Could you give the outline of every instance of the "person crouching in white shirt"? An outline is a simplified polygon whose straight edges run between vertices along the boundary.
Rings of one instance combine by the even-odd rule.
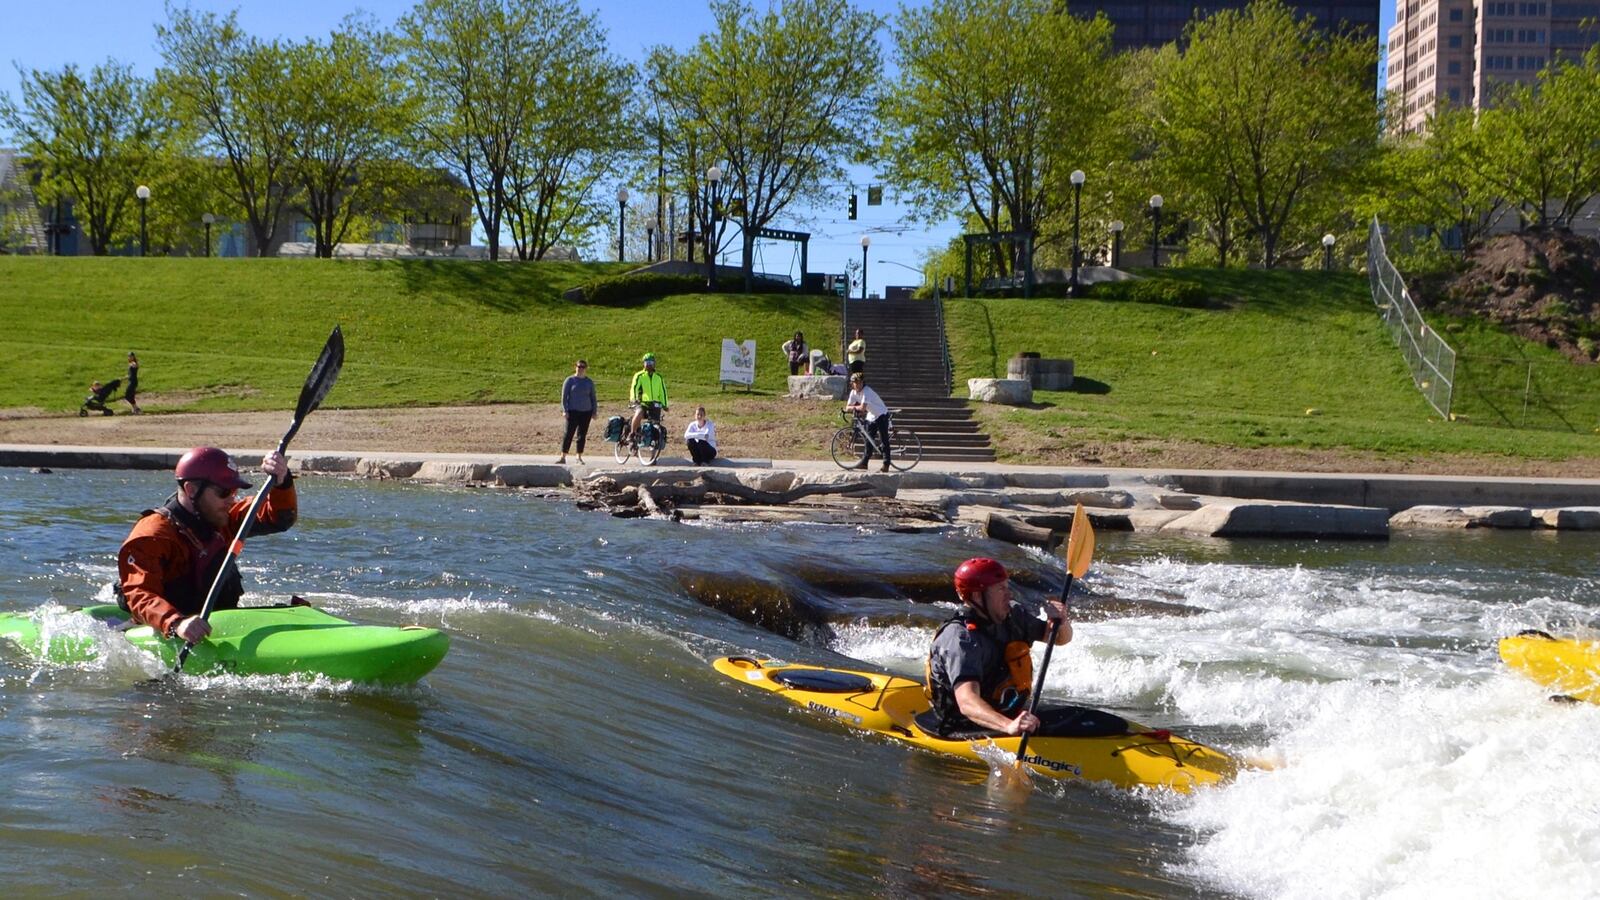
[[[717,449],[714,424],[708,419],[704,406],[698,406],[695,411],[695,418],[688,423],[684,436],[695,465],[707,465],[717,456]]]

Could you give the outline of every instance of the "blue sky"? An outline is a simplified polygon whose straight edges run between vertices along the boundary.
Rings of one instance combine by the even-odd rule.
[[[111,58],[134,65],[143,75],[152,73],[160,59],[154,48],[155,24],[167,18],[162,0],[86,0],[63,6],[32,0],[0,0],[0,90],[17,97],[19,78],[15,67],[55,69],[72,62],[86,67]],[[869,289],[880,293],[886,284],[917,283],[917,274],[891,265],[877,265],[880,258],[915,266],[924,250],[942,244],[956,233],[953,224],[926,230],[917,226],[902,233],[896,225],[902,211],[891,203],[869,208],[863,189],[858,222],[847,220],[842,196],[836,209],[806,210],[795,221],[772,223],[779,227],[812,232],[811,269],[839,273],[847,260],[860,260],[860,236],[871,234]],[[584,9],[596,10],[618,54],[639,61],[647,47],[661,43],[685,48],[712,24],[706,0],[579,0]],[[258,36],[299,38],[327,33],[348,13],[362,9],[391,24],[414,3],[377,0],[291,0],[224,2],[189,0],[190,8],[223,12],[238,8],[241,26]],[[791,263],[788,249],[779,245],[763,252],[768,270],[781,271]],[[856,0],[858,7],[891,17],[901,5],[893,0]],[[1384,33],[1393,19],[1394,0],[1382,0]],[[870,170],[853,170],[851,179],[864,185],[873,179]],[[650,192],[648,184],[633,188],[636,196]]]

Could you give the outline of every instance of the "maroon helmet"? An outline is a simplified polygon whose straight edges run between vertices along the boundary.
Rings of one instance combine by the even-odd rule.
[[[202,480],[226,489],[249,489],[252,485],[242,478],[237,467],[229,455],[219,448],[206,446],[193,448],[181,457],[175,469],[175,474],[178,481]]]
[[[1002,583],[1007,580],[1008,574],[1003,565],[992,558],[979,557],[967,560],[958,567],[954,575],[954,585],[959,597],[964,600],[971,593],[980,592],[990,586]]]

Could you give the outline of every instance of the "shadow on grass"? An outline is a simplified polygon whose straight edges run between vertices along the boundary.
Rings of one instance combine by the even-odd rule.
[[[1103,395],[1111,393],[1112,389],[1110,385],[1098,380],[1081,376],[1075,376],[1071,387],[1064,392],[1071,393],[1097,395]]]
[[[382,265],[398,267],[401,284],[408,295],[473,304],[504,312],[520,312],[535,308],[563,304],[562,293],[569,288],[579,286],[591,278],[609,274],[608,267],[594,264],[566,262],[499,263],[459,260],[387,260]]]

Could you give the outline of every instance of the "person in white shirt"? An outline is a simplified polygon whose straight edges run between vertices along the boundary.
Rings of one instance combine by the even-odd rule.
[[[695,465],[707,465],[717,456],[717,449],[714,424],[708,419],[704,406],[698,406],[695,411],[695,418],[688,423],[684,436]]]
[[[856,372],[851,377],[851,391],[847,399],[847,409],[866,420],[868,429],[884,452],[881,470],[886,472],[890,469],[891,455],[889,444],[890,418],[889,410],[874,390],[866,385],[864,373]],[[865,458],[853,468],[866,469],[872,456],[871,447],[869,443]]]

